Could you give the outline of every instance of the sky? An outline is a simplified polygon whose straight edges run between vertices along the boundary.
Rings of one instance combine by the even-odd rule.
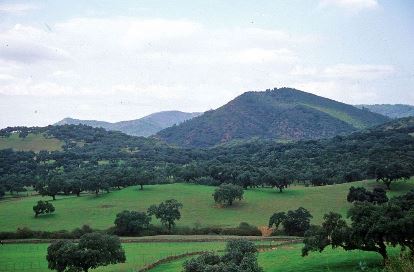
[[[244,1],[240,0],[178,1],[151,0],[87,1],[6,1],[0,0],[0,127],[23,125],[28,126],[46,126],[67,117],[112,121],[131,120],[162,110],[203,111],[218,108],[245,91],[261,91],[278,87],[292,87],[350,104],[402,103],[414,105],[414,0],[268,0]]]

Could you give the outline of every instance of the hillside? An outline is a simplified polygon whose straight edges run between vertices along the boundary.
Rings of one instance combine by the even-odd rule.
[[[254,137],[284,140],[305,140],[327,138],[342,134],[347,134],[357,130],[387,122],[387,117],[332,100],[290,88],[282,88],[258,92],[248,92],[239,96],[225,105],[215,110],[209,111],[202,115],[176,126],[170,127],[157,133],[156,137],[174,145],[189,147],[206,147],[228,142],[235,139],[248,139]]]
[[[369,105],[364,104],[360,105],[356,105],[354,106],[362,109],[366,109],[372,112],[384,115],[385,116],[392,118],[401,118],[405,117],[414,116],[414,106],[410,105],[402,104],[379,104]]]
[[[112,123],[103,121],[91,120],[82,120],[70,118],[66,118],[54,124],[55,125],[75,125],[82,124],[94,127],[99,127],[103,128],[107,130],[120,131],[126,134],[134,136],[142,136],[146,137],[154,134],[163,129],[174,125],[175,124],[179,124],[187,120],[202,114],[197,112],[193,113],[189,113],[178,111],[164,111],[151,114],[142,118],[133,120],[123,121]]]

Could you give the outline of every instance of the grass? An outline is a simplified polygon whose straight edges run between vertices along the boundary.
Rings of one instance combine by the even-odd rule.
[[[166,243],[124,243],[123,247],[126,253],[127,262],[123,264],[112,265],[90,271],[134,271],[159,259],[174,255],[182,254],[188,252],[208,250],[222,250],[225,246],[225,242],[209,242],[175,243],[170,242]],[[26,271],[37,272],[50,271],[47,267],[47,262],[45,258],[47,250],[48,244],[6,244],[0,247],[0,271]]]
[[[304,104],[304,105],[318,110],[328,114],[335,118],[336,118],[349,124],[355,127],[355,128],[362,129],[366,127],[366,125],[362,122],[361,121],[354,118],[345,112],[339,111],[332,109],[328,108],[320,107],[313,105],[308,104]]]
[[[372,252],[356,251],[345,251],[341,249],[335,249],[335,250],[328,248],[322,253],[310,253],[310,255],[306,257],[301,257],[302,244],[295,244],[293,245],[283,246],[275,250],[259,253],[258,258],[259,265],[263,268],[265,272],[277,272],[281,271],[288,272],[312,272],[331,271],[340,272],[363,271],[368,271],[366,270],[361,270],[362,267],[369,268],[374,268],[380,266],[382,262],[382,259],[380,255]],[[182,266],[186,258],[161,265],[150,271],[152,272],[178,272],[182,271]],[[393,248],[389,249],[389,253],[396,254],[397,250]]]
[[[136,187],[131,187],[120,190],[116,190],[108,194],[104,193],[98,196],[85,194],[80,197],[72,196],[58,196],[56,201],[52,201],[57,211],[53,214],[40,216],[34,219],[32,207],[39,199],[50,200],[50,197],[33,196],[10,199],[0,201],[0,231],[14,231],[19,227],[28,227],[34,230],[58,230],[65,229],[70,230],[85,224],[98,229],[104,229],[113,225],[116,214],[123,210],[130,210],[145,211],[151,204],[155,204],[170,198],[174,198],[183,203],[182,216],[177,225],[193,227],[195,223],[205,226],[215,226],[230,227],[237,226],[241,221],[260,226],[266,225],[271,214],[278,211],[285,211],[303,206],[309,210],[314,217],[312,223],[319,224],[324,214],[330,211],[340,212],[345,215],[350,205],[345,200],[350,186],[361,186],[372,187],[376,185],[375,181],[364,181],[330,186],[314,187],[292,186],[282,193],[270,188],[262,188],[245,190],[245,199],[227,208],[220,208],[216,206],[211,195],[215,188],[207,186],[187,184],[174,184],[145,186],[143,192]],[[414,188],[414,178],[407,182],[400,182],[392,185],[392,195],[400,194]],[[153,223],[158,223],[154,218]]]
[[[31,151],[38,152],[42,150],[53,151],[62,150],[63,142],[57,139],[53,138],[47,138],[42,134],[34,134],[30,133],[27,137],[23,138],[19,137],[18,133],[14,133],[7,137],[0,137],[0,149],[4,149],[11,148],[17,151]]]

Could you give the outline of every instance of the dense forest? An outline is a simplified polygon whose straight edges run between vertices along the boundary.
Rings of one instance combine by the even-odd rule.
[[[81,125],[50,126],[41,128],[14,127],[1,130],[0,137],[7,137],[17,132],[20,137],[25,137],[31,133],[40,134],[58,139],[64,143],[62,151],[42,151],[38,153],[8,149],[0,150],[0,189],[12,193],[23,191],[25,186],[33,186],[42,194],[54,196],[58,194],[78,194],[83,191],[98,192],[133,185],[144,185],[154,183],[188,182],[212,185],[231,183],[240,185],[245,188],[255,186],[273,186],[282,191],[292,182],[299,182],[311,185],[321,185],[346,182],[369,178],[376,178],[390,183],[394,179],[408,177],[414,174],[414,118],[404,118],[346,136],[338,136],[328,139],[283,143],[273,140],[254,139],[247,141],[234,142],[211,148],[191,149],[171,147],[155,139],[129,136],[122,133]]]

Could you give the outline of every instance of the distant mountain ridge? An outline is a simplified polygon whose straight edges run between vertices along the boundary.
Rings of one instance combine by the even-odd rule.
[[[414,107],[413,105],[401,104],[374,104],[372,105],[363,104],[359,105],[354,106],[362,109],[366,109],[372,112],[378,113],[391,118],[400,118],[414,116]]]
[[[92,120],[84,120],[69,118],[65,118],[53,125],[73,125],[82,124],[94,127],[99,127],[103,128],[107,130],[120,131],[126,134],[134,136],[142,136],[147,137],[151,135],[155,134],[159,131],[168,127],[178,124],[195,117],[200,115],[203,113],[196,112],[190,113],[178,111],[164,111],[160,112],[157,112],[141,118],[133,120],[116,122],[114,123],[102,121]]]
[[[179,125],[167,128],[157,133],[155,137],[163,140],[168,143],[180,146],[191,147],[208,147],[238,139],[249,139],[254,137],[284,140],[305,140],[327,138],[340,134],[346,134],[361,129],[381,124],[388,121],[388,117],[352,106],[291,88],[272,89],[261,92],[247,92],[237,97],[225,105],[215,110],[208,111],[201,115]]]

